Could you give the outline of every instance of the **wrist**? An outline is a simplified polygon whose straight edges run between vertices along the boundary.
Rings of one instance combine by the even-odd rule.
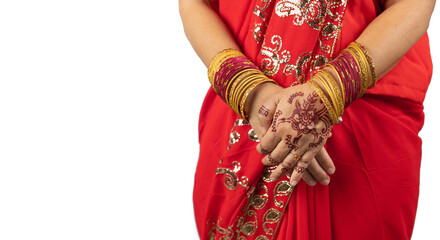
[[[245,108],[246,102],[254,102],[252,101],[247,101],[250,95],[253,100],[256,91],[253,90],[261,88],[262,84],[269,82],[276,83],[271,79],[267,78],[258,68],[255,64],[250,61],[243,53],[233,49],[226,49],[216,54],[209,64],[208,71],[208,77],[213,88],[223,101],[225,101],[231,109],[244,119],[248,120],[247,112]]]

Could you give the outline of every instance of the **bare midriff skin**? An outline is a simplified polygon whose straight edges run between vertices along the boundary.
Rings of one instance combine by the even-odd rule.
[[[285,166],[289,161],[292,143],[288,136],[295,130],[295,126],[289,125],[288,117],[272,131],[271,125],[276,111],[289,112],[295,111],[295,104],[288,102],[293,94],[303,95],[293,100],[303,102],[314,97],[316,92],[309,84],[305,84],[284,88],[272,83],[263,83],[250,92],[245,104],[245,111],[248,115],[249,121],[262,142],[256,148],[261,154],[270,154],[263,158],[263,163],[268,166],[281,163],[272,174],[270,178],[277,179],[286,173],[286,169],[290,169],[291,183],[295,184],[302,178],[310,185],[315,185],[317,181],[325,185],[329,183],[330,179],[327,173],[334,174],[335,167],[330,157],[323,147],[331,133],[311,136],[313,133],[303,132],[297,147],[297,151],[302,157],[295,166]],[[369,24],[356,41],[365,46],[368,50],[375,65],[378,79],[382,77],[394,67],[407,52],[423,35],[427,30],[432,12],[435,4],[435,0],[388,0],[385,4],[385,10]],[[180,12],[186,35],[194,49],[203,62],[207,67],[215,54],[224,49],[239,49],[230,31],[218,15],[211,7],[209,1],[201,0],[179,0]],[[324,106],[319,101],[312,106],[318,113]],[[315,127],[319,129],[325,129],[327,123],[323,119]],[[337,76],[333,69],[327,68],[333,76]],[[267,114],[261,114],[263,105]],[[298,132],[294,132],[296,137]]]

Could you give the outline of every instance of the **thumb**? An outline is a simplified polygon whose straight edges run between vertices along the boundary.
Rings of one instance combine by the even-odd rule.
[[[269,97],[261,107],[259,108],[258,113],[258,119],[260,127],[260,130],[263,134],[263,138],[271,126],[272,124],[273,118],[279,102],[280,100],[280,96],[278,95],[274,95],[276,96]]]

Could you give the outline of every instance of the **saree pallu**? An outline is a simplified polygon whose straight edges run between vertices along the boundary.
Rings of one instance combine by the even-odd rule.
[[[301,181],[294,187],[290,186],[286,176],[272,183],[267,177],[273,169],[263,166],[261,162],[262,156],[256,150],[257,138],[250,125],[241,119],[210,89],[205,98],[200,115],[199,126],[200,155],[196,171],[193,197],[196,223],[201,239],[296,239],[300,240],[355,239],[410,239],[412,233],[418,201],[421,152],[421,139],[417,136],[424,123],[423,102],[432,74],[432,66],[426,33],[386,76],[379,80],[376,86],[368,91],[345,110],[342,123],[333,127],[333,135],[327,142],[326,147],[337,169],[328,186],[318,184],[312,188]],[[371,21],[383,11],[383,2],[375,0],[260,0],[219,0],[218,12],[233,34],[245,54],[267,75],[284,87],[304,83],[326,63],[358,37]]]

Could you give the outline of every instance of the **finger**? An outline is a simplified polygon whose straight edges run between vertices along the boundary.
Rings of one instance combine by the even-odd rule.
[[[305,143],[309,141],[307,136],[294,137],[290,135],[287,135],[284,142],[283,143],[286,148],[291,149],[289,153],[285,154],[285,158],[282,160],[277,159],[276,161],[280,163],[281,163],[282,161],[283,165],[277,168],[272,172],[271,177],[272,180],[276,180],[280,178],[284,173],[285,175],[286,170],[293,169],[304,152],[308,151],[307,150]],[[298,146],[303,146],[302,148],[298,149]]]
[[[267,155],[262,159],[262,163],[267,166],[272,166],[280,164],[286,157],[289,153],[291,150],[286,144],[284,141],[280,141],[276,147],[271,153]]]
[[[296,185],[302,177],[302,176],[309,165],[312,161],[315,156],[324,145],[326,141],[326,139],[322,139],[319,145],[308,150],[302,155],[297,164],[294,168],[294,172],[293,170],[290,182],[291,180],[291,185]]]
[[[262,160],[262,163],[266,166],[273,166],[277,165],[281,163],[281,161],[278,161],[274,159],[271,155],[271,153],[269,153],[269,154],[265,156]]]
[[[257,146],[257,151],[261,154],[266,155],[270,153],[276,148],[280,141],[280,138],[274,133],[276,132],[268,132],[261,140],[259,144]]]
[[[295,166],[294,166],[290,181],[291,185],[294,186],[296,185],[303,176],[308,166],[313,158],[314,154],[310,154],[311,151],[308,151],[300,158]]]
[[[307,172],[308,172],[317,180],[322,184],[324,185],[328,185],[330,181],[330,178],[322,168],[319,164],[315,157],[313,158],[307,168]]]
[[[258,118],[260,125],[260,130],[263,134],[262,137],[263,137],[271,126],[279,100],[280,96],[276,95],[275,96],[268,98],[264,104],[259,108],[258,113]]]
[[[286,157],[271,174],[270,177],[270,179],[274,181],[280,178],[280,177],[288,172],[293,169],[296,165],[301,156],[302,152],[298,152],[294,150],[292,150]]]
[[[308,171],[305,171],[303,176],[302,177],[303,180],[310,186],[315,186],[317,182],[317,181],[313,175]],[[293,172],[293,169],[292,170]]]
[[[316,155],[315,157],[319,164],[326,172],[330,174],[334,174],[335,170],[335,166],[331,158],[325,148],[323,147]]]

